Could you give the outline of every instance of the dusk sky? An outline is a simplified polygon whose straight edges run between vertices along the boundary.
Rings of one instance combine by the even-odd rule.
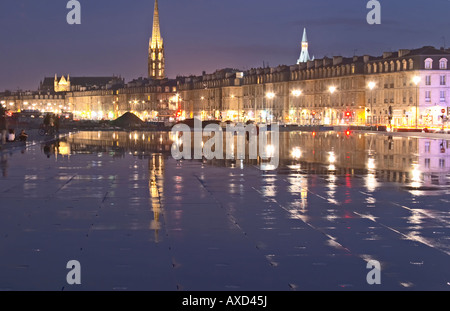
[[[450,47],[450,0],[425,1],[421,0],[380,0],[382,8],[381,25],[368,25],[366,21],[366,0],[200,0],[159,0],[161,29],[166,51],[166,74],[170,79],[180,75],[200,74],[204,71],[210,73],[218,69],[229,67],[243,70],[262,66],[264,62],[271,66],[295,64],[299,56],[303,27],[307,28],[310,54],[318,58],[337,55],[348,56],[368,54],[377,56],[386,51],[393,51],[403,48],[418,48],[426,45]],[[154,0],[80,0],[82,8],[82,25],[67,25],[67,0],[0,0],[0,90],[36,90],[43,77],[57,75],[86,76],[98,76],[121,75],[127,82],[134,78],[146,76],[147,66],[148,41],[151,35]]]

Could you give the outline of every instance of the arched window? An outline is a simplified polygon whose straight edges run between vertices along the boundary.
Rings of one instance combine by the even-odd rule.
[[[414,62],[411,58],[409,61],[409,69],[412,70],[414,69]]]
[[[427,58],[425,61],[425,69],[432,69],[432,65],[433,61],[431,58]]]
[[[390,64],[390,71],[393,72],[395,71],[395,65],[393,61],[391,61]]]
[[[397,60],[396,63],[397,67],[397,71],[401,71],[401,64],[399,60]]]
[[[407,61],[405,60],[402,61],[403,70],[407,70]]]
[[[448,61],[446,58],[442,58],[441,60],[440,58],[439,64],[439,68],[445,70],[447,69],[447,65]]]

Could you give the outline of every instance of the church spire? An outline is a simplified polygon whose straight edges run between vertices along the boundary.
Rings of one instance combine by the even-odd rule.
[[[163,43],[163,40],[161,36],[160,28],[159,15],[158,0],[155,0],[154,12],[153,21],[153,25],[151,43],[151,48],[155,49],[156,48],[158,47],[162,47]]]
[[[165,79],[165,63],[164,48],[163,39],[161,35],[160,26],[159,13],[158,0],[155,1],[153,20],[152,36],[149,43],[148,68],[148,77],[154,79]]]
[[[301,45],[302,49],[301,52],[300,57],[297,62],[297,64],[304,63],[305,63],[311,60],[308,49],[308,41],[306,32],[306,28],[304,28],[302,41]]]

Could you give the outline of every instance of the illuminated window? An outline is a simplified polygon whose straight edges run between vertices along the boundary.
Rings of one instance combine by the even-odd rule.
[[[425,60],[425,69],[432,69],[432,65],[433,61],[431,58],[429,58]]]
[[[444,58],[443,58],[441,60],[440,58],[439,64],[439,68],[441,69],[445,69],[443,70],[447,69],[447,66],[448,60]]]

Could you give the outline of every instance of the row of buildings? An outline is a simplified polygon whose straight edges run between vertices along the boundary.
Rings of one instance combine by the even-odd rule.
[[[155,4],[152,36],[149,41],[148,62],[148,77],[137,79],[127,83],[120,77],[63,77],[45,78],[37,91],[0,93],[0,103],[12,111],[29,110],[58,113],[70,112],[78,119],[114,119],[126,112],[133,112],[144,120],[153,121],[174,120],[178,118],[194,118],[227,120],[244,122],[250,120],[266,123],[275,122],[306,125],[319,124],[327,125],[348,124],[364,125],[373,124],[413,127],[418,126],[423,127],[444,126],[450,111],[450,70],[449,65],[450,51],[427,46],[415,49],[405,49],[376,56],[367,55],[348,57],[338,56],[316,59],[309,56],[306,29],[303,34],[300,57],[295,65],[264,68],[255,68],[245,71],[229,68],[218,70],[213,73],[168,79],[165,74],[164,45],[160,29],[158,0]]]

